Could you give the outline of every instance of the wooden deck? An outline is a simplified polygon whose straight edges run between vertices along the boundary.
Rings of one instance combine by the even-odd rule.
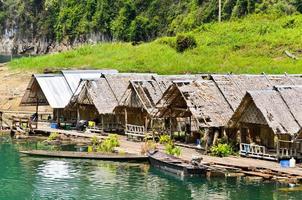
[[[50,157],[65,158],[87,159],[103,160],[118,161],[147,161],[147,156],[131,154],[113,154],[93,153],[82,152],[62,151],[52,151],[36,150],[32,150],[30,151],[20,151],[20,153],[25,154],[31,156]]]
[[[65,130],[49,128],[43,127],[45,128],[39,128],[34,130],[35,133],[39,133],[50,134],[54,132],[68,136],[79,137],[86,138],[90,138],[97,137],[99,139],[103,139],[107,138],[107,136],[103,136],[99,134],[93,133],[87,133],[75,131],[69,130]]]
[[[277,174],[289,176],[302,177],[302,168],[298,167],[292,168],[281,168],[278,162],[262,160],[251,158],[236,157],[234,156],[222,158],[205,155],[199,150],[186,147],[181,147],[182,151],[181,158],[190,161],[192,158],[192,156],[200,156],[203,158],[203,162],[213,164],[229,167],[240,168],[247,171],[255,169],[271,171]],[[130,152],[136,154],[140,154],[141,150],[140,148],[143,142],[136,142],[128,141],[125,136],[120,137],[121,145],[122,146],[118,147],[126,152]],[[164,146],[159,145],[159,149],[164,152]]]
[[[293,176],[301,176],[302,178],[302,168],[297,167],[293,168],[281,168],[279,163],[277,162],[262,160],[250,158],[236,157],[232,156],[223,158],[216,157],[205,155],[203,155],[195,150],[186,148],[181,148],[183,149],[181,157],[184,159],[189,160],[192,158],[192,155],[199,155],[203,157],[203,161],[205,162],[222,165],[232,167],[238,167],[244,169],[260,169],[269,170],[276,173],[292,175]]]

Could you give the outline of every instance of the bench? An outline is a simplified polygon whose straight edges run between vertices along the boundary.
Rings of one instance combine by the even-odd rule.
[[[145,137],[145,130],[144,126],[140,126],[128,124],[126,124],[125,135],[127,135],[128,139],[133,139],[135,138],[142,141]]]
[[[265,159],[270,160],[276,160],[276,156],[266,153],[266,148],[267,147],[258,145],[242,143],[240,145],[240,155],[243,156],[255,158]]]

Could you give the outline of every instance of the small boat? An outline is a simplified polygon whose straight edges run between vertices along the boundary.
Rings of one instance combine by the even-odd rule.
[[[152,166],[160,170],[174,174],[179,175],[177,176],[185,177],[200,176],[205,174],[206,172],[206,167],[196,164],[188,162],[174,156],[170,155],[158,151],[148,152],[148,158],[151,165]]]
[[[20,151],[21,154],[24,154],[29,156],[50,157],[63,158],[84,159],[104,160],[113,161],[143,161],[141,162],[147,161],[147,157],[145,156],[138,155],[132,154],[128,154],[100,153],[77,152],[69,151],[55,151],[35,150],[31,150],[29,151]]]

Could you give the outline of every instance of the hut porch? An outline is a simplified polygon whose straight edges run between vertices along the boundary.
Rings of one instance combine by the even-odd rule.
[[[268,126],[256,124],[245,124],[240,126],[239,136],[240,140],[240,155],[248,157],[260,158],[269,160],[288,159],[292,157],[298,159],[302,158],[301,150],[302,146],[300,142],[292,140],[291,136],[286,134],[282,134],[276,135],[274,133]]]
[[[301,89],[293,87],[281,88],[276,87],[276,88],[266,90],[248,91],[244,97],[240,105],[237,109],[229,122],[229,127],[234,128],[238,128],[238,134],[240,141],[240,155],[245,156],[272,160],[287,159],[293,157],[297,159],[302,159],[302,144],[300,138],[302,133],[298,131],[302,128],[299,116],[300,108],[299,102],[293,103],[290,99],[299,98],[300,92]]]

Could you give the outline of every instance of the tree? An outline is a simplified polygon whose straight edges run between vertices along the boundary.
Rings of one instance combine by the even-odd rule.
[[[130,36],[129,34],[129,30],[131,22],[135,19],[136,15],[135,7],[131,1],[127,1],[121,9],[120,8],[119,14],[112,24],[112,29],[114,38],[118,40],[129,41]]]

